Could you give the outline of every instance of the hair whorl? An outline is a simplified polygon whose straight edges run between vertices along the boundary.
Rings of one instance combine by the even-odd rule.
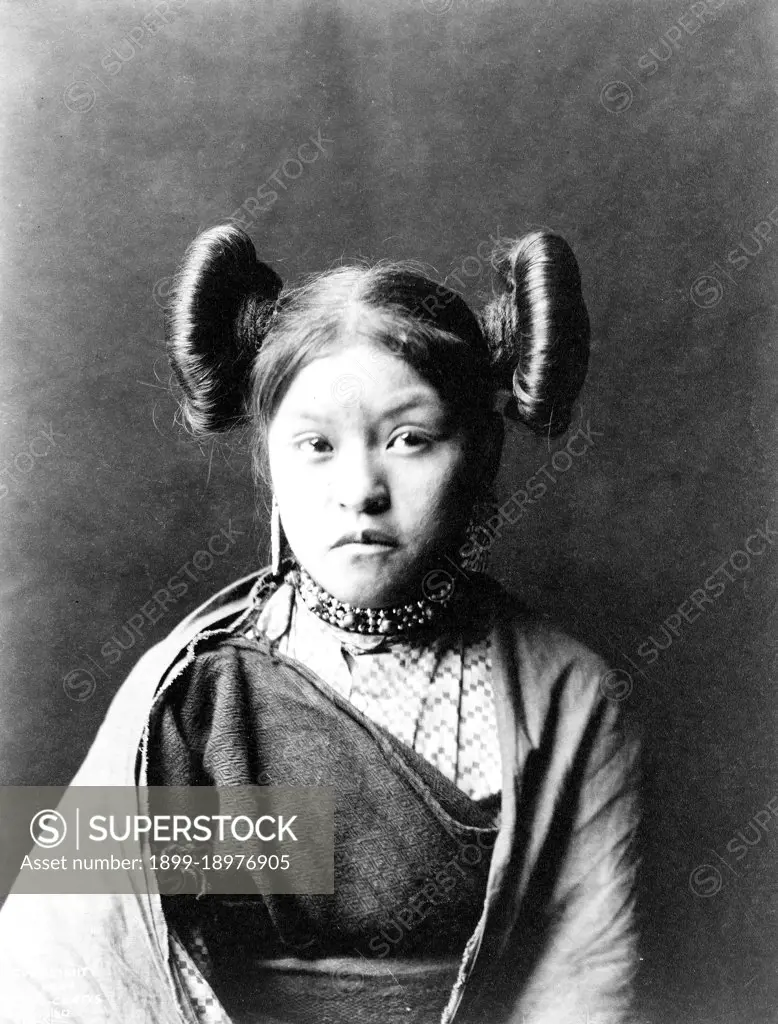
[[[514,392],[507,413],[523,422],[535,433],[556,436],[564,432],[570,424],[573,403],[583,384],[588,364],[590,325],[582,294],[579,268],[572,250],[564,239],[549,232],[535,230],[496,253],[495,267],[505,283],[507,292],[488,304],[478,318],[491,350],[496,385]]]
[[[249,417],[252,366],[260,346],[269,329],[276,300],[283,286],[280,278],[270,267],[259,261],[253,243],[246,233],[231,224],[210,229],[197,237],[188,248],[174,286],[173,299],[166,318],[166,334],[170,363],[185,395],[182,404],[183,418],[193,432],[199,434],[228,430],[245,422]]]

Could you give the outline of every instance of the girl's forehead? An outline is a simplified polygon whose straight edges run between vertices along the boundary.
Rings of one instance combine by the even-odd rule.
[[[334,417],[347,417],[355,411],[381,416],[412,405],[442,407],[442,400],[433,386],[427,381],[403,358],[380,343],[365,338],[348,342],[342,342],[318,355],[299,370],[292,381],[279,407],[275,418],[304,413],[326,413]]]
[[[312,366],[315,362],[321,364],[330,372],[335,368],[345,365],[363,366],[367,371],[372,365],[398,374],[405,370],[412,374],[417,375],[415,370],[407,360],[398,352],[391,349],[387,344],[360,333],[350,338],[342,338],[327,345],[307,366]]]

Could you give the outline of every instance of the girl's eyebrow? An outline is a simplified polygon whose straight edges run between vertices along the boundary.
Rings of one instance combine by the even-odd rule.
[[[437,403],[429,392],[418,390],[406,395],[395,403],[388,406],[380,411],[378,418],[382,421],[412,410],[437,411]],[[296,420],[316,423],[337,418],[337,412],[331,408],[319,408],[315,405],[302,408],[291,408],[288,414]]]
[[[384,409],[381,414],[381,418],[389,418],[413,409],[427,409],[438,404],[427,391],[416,391],[410,393],[404,398]]]

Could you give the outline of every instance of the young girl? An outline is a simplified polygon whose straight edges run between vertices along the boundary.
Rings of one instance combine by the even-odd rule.
[[[237,227],[219,227],[199,236],[186,254],[169,320],[169,356],[182,390],[185,421],[199,435],[251,425],[256,470],[272,488],[272,566],[225,589],[141,660],[117,696],[75,784],[332,786],[335,794],[335,883],[333,895],[107,897],[98,909],[60,908],[83,933],[110,934],[115,967],[107,981],[119,1019],[224,1024],[394,1023],[613,1024],[627,1021],[635,966],[636,752],[602,683],[607,667],[589,650],[531,612],[480,571],[484,551],[477,538],[504,441],[498,394],[511,391],[505,413],[546,438],[565,432],[587,367],[589,327],[576,260],[561,237],[534,231],[495,257],[504,290],[477,317],[459,296],[405,266],[341,267],[288,290]],[[73,964],[73,947],[62,941],[45,956]],[[46,986],[16,957],[31,994]],[[60,927],[49,909],[47,927]]]

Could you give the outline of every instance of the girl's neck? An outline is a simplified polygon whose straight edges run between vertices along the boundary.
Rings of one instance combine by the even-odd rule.
[[[427,631],[437,626],[449,616],[457,585],[452,574],[441,575],[441,579],[446,585],[431,597],[424,595],[418,600],[404,604],[378,608],[359,607],[340,601],[317,584],[302,566],[298,566],[287,575],[287,579],[295,588],[306,607],[325,622],[347,633],[389,637],[404,637]]]

